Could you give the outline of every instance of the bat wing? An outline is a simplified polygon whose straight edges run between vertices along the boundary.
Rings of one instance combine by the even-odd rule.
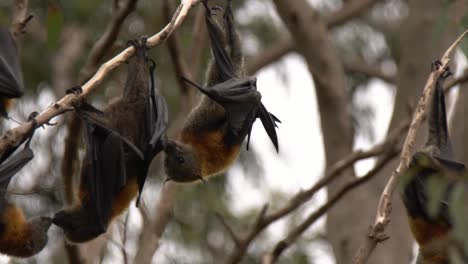
[[[23,83],[22,74],[19,61],[17,48],[15,43],[12,37],[10,32],[6,29],[0,27],[0,94],[9,97],[18,97],[22,96],[23,92]]]
[[[136,202],[136,206],[138,206],[143,188],[147,177],[150,164],[154,157],[155,157],[163,150],[162,143],[168,124],[168,111],[166,102],[163,96],[158,93],[156,93],[153,74],[155,67],[153,62],[153,65],[150,69],[151,75],[150,98],[149,98],[147,107],[145,111],[145,129],[144,138],[145,146],[143,146],[144,156],[138,175],[138,179],[139,193]]]
[[[123,149],[123,142],[120,136],[106,128],[84,119],[84,131],[86,146],[86,160],[84,169],[87,170],[82,174],[84,187],[88,191],[89,199],[86,205],[88,212],[92,217],[97,229],[106,230],[111,216],[111,211],[114,197],[127,182],[127,178],[125,166],[125,157]]]
[[[414,217],[419,217],[429,221],[441,220],[446,223],[451,224],[449,210],[449,201],[450,193],[454,186],[459,183],[466,184],[467,180],[467,173],[464,165],[457,162],[444,159],[437,157],[433,157],[426,153],[422,152],[417,152],[413,157],[409,167],[404,176],[410,178],[403,188],[403,200],[410,215]],[[438,205],[438,213],[434,216],[429,214],[428,209],[428,204],[430,201],[431,190],[428,182],[435,176],[446,183],[439,200],[437,201]]]
[[[6,190],[11,179],[16,173],[20,170],[30,161],[34,158],[34,154],[30,147],[28,141],[23,149],[7,160],[0,165],[0,197],[4,197]]]
[[[125,144],[128,147],[141,159],[145,159],[144,158],[143,152],[134,144],[129,140],[125,137],[121,135],[116,131],[106,126],[106,120],[104,116],[102,111],[93,107],[92,105],[85,103],[77,112],[85,122],[89,124],[97,127],[101,130],[107,131],[107,133],[111,133],[116,136],[120,138]]]
[[[212,15],[212,14],[207,5],[204,6],[207,8],[205,15],[206,23],[211,45],[212,51],[214,58],[214,62],[216,66],[219,76],[221,82],[226,81],[232,78],[236,77],[233,65],[225,49],[225,43],[226,41],[224,33],[216,22]]]
[[[260,118],[263,125],[276,149],[278,150],[278,141],[275,129],[276,125],[275,121],[280,121],[275,116],[269,113],[261,102],[261,95],[256,88],[256,81],[254,78],[232,79],[206,89],[193,82],[184,78],[184,80],[196,87],[203,93],[213,100],[222,105],[225,110],[230,128],[236,142],[242,142],[246,135],[248,136],[247,149],[249,141],[251,129],[256,118]]]

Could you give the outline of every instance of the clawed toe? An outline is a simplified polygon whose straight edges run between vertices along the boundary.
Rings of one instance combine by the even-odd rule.
[[[66,94],[75,94],[77,95],[82,93],[83,91],[81,86],[75,86],[66,90]]]

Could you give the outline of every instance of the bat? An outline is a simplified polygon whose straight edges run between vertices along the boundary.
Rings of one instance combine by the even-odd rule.
[[[47,217],[38,217],[27,220],[21,208],[18,207],[12,203],[8,202],[5,196],[7,188],[12,177],[26,165],[30,161],[34,158],[34,154],[30,147],[30,142],[32,138],[32,133],[24,146],[24,148],[0,164],[0,249],[0,253],[16,257],[30,257],[40,252],[46,245],[48,241],[47,233],[51,223],[51,218]]]
[[[449,198],[454,187],[458,184],[468,184],[468,175],[464,164],[453,161],[453,153],[448,131],[443,86],[444,80],[451,74],[448,67],[436,82],[435,89],[428,118],[428,138],[424,147],[413,155],[409,167],[402,177],[408,181],[403,184],[402,197],[408,216],[410,228],[415,239],[420,247],[418,263],[449,263],[448,243],[443,241],[448,237],[453,225],[449,211]],[[442,180],[448,184],[436,204],[438,208],[435,213],[429,211],[430,196],[429,191],[429,184],[430,180]],[[438,61],[433,64],[433,68],[440,67],[441,63]]]
[[[190,182],[198,180],[204,181],[204,178],[221,173],[231,165],[239,154],[242,143],[247,136],[247,150],[249,145],[252,126],[258,117],[261,121],[276,150],[279,149],[276,131],[276,122],[281,122],[273,114],[269,113],[261,101],[261,95],[257,90],[255,77],[243,76],[242,70],[243,64],[243,57],[239,35],[235,28],[235,24],[230,2],[229,0],[223,17],[224,25],[224,31],[214,18],[213,10],[219,10],[219,7],[209,8],[207,1],[203,1],[206,11],[205,16],[214,60],[208,69],[205,88],[183,77],[183,79],[204,94],[200,102],[189,115],[177,140],[167,140],[164,145],[164,150],[166,154],[164,164],[168,180],[179,182]]]
[[[18,51],[14,40],[11,34],[7,29],[0,27],[0,115],[8,119],[8,110],[11,105],[11,99],[21,97],[23,94],[23,82],[22,73],[18,56]]]
[[[53,219],[53,223],[62,228],[68,241],[75,243],[85,242],[93,239],[105,232],[112,220],[126,209],[133,198],[138,194],[137,205],[146,179],[151,161],[162,149],[162,143],[168,123],[167,106],[163,97],[155,92],[153,74],[155,63],[149,63],[146,52],[146,37],[139,41],[130,41],[135,49],[136,58],[129,66],[126,85],[122,96],[101,111],[86,103],[80,106],[77,110],[84,123],[84,133],[87,151],[81,167],[81,180],[79,190],[79,202],[71,208],[65,209],[56,213]],[[72,88],[70,92],[80,92],[80,89]]]

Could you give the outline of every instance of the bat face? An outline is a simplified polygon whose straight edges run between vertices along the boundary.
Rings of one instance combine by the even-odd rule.
[[[201,174],[201,170],[198,159],[195,154],[193,150],[189,146],[178,143],[174,141],[168,141],[165,145],[165,150],[164,148],[166,154],[164,162],[165,171],[167,175],[168,179],[177,182],[192,182],[198,180],[203,180]]]

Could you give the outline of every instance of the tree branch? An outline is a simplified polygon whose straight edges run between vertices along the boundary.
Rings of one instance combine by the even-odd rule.
[[[322,178],[310,188],[305,191],[301,191],[292,197],[287,205],[282,208],[277,210],[269,215],[265,215],[266,211],[262,209],[254,226],[243,238],[238,238],[241,243],[236,243],[236,248],[230,255],[226,263],[238,263],[243,257],[251,242],[267,227],[274,222],[287,215],[299,207],[312,198],[315,193],[341,175],[343,171],[347,169],[355,163],[360,160],[379,155],[386,152],[393,147],[398,145],[397,142],[404,131],[408,128],[409,122],[404,122],[403,124],[391,132],[384,142],[377,145],[366,151],[358,150],[341,159],[329,167]]]
[[[385,233],[385,229],[390,220],[391,206],[391,198],[394,192],[401,173],[407,169],[410,161],[410,156],[413,150],[417,131],[419,128],[425,116],[428,103],[433,93],[436,81],[444,71],[445,67],[447,66],[456,47],[468,31],[467,29],[447,50],[441,58],[442,66],[435,71],[431,72],[424,88],[422,96],[417,107],[410,127],[402,149],[400,162],[397,168],[392,174],[384,189],[380,198],[374,223],[369,232],[370,232],[354,257],[352,263],[355,264],[361,264],[366,263],[376,245],[386,237]]]
[[[263,52],[259,54],[254,58],[250,60],[248,64],[246,64],[246,74],[253,75],[260,69],[278,60],[287,54],[295,50],[294,43],[292,39],[289,37],[279,41],[273,46],[267,49]],[[340,10],[325,18],[325,22],[328,28],[331,28],[339,26],[360,15],[380,0],[357,0],[347,2]]]
[[[28,16],[28,0],[16,0],[13,2],[12,11],[12,22],[11,26],[10,31],[14,37],[14,38],[18,38],[21,34],[25,33],[25,28],[27,24],[33,17],[30,13]]]
[[[363,61],[359,61],[355,60],[357,61],[345,62],[344,65],[346,70],[349,71],[357,73],[363,74],[369,77],[373,77],[378,78],[390,84],[395,84],[396,82],[396,77],[397,76],[388,74],[377,68],[377,65],[370,65],[366,62],[362,60]]]
[[[93,46],[90,53],[86,63],[82,69],[80,73],[80,80],[83,81],[87,79],[95,70],[98,65],[99,61],[103,58],[106,53],[116,40],[119,33],[121,29],[123,23],[128,16],[135,8],[136,4],[138,0],[128,0],[124,5],[119,7],[113,15],[105,31],[99,39]]]
[[[394,149],[395,144],[391,150],[381,159],[377,163],[374,168],[365,175],[354,180],[345,185],[323,205],[314,212],[307,217],[303,222],[292,230],[285,239],[282,240],[277,243],[272,252],[265,254],[263,258],[263,264],[270,264],[276,262],[281,254],[294,243],[295,240],[305,231],[318,219],[322,216],[346,194],[357,187],[366,182],[376,175],[382,168],[398,154],[398,150]]]
[[[135,51],[133,47],[129,47],[102,65],[93,77],[82,86],[83,90],[83,94],[77,95],[72,94],[67,95],[57,102],[54,103],[36,117],[37,125],[43,125],[53,118],[68,111],[73,110],[73,106],[88,95],[93,90],[97,87],[110,72],[133,56]],[[14,147],[24,140],[26,136],[30,133],[33,127],[33,122],[29,121],[19,126],[9,130],[0,138],[0,153],[4,153],[6,149]],[[180,24],[183,20],[181,10],[188,12],[191,6],[184,6],[184,1],[177,9],[171,22],[167,25],[158,33],[149,38],[147,42],[147,47],[152,48],[159,45],[169,36],[172,31],[176,29],[175,22],[178,18]],[[191,0],[190,5],[198,2],[201,0]]]

